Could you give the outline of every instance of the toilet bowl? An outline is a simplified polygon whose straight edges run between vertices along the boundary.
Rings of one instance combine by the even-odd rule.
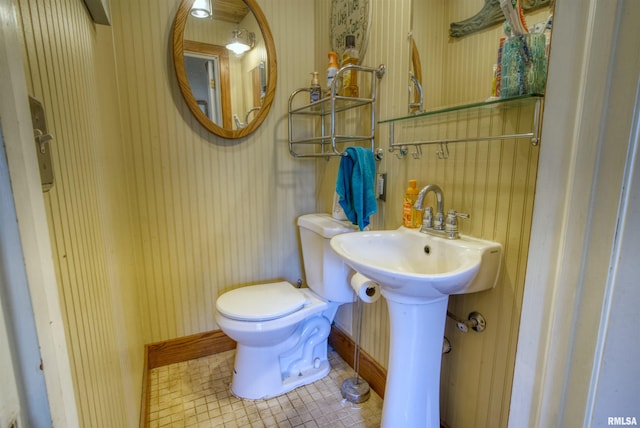
[[[350,223],[337,220],[326,214],[307,214],[298,219],[306,277],[309,288],[297,288],[285,281],[241,287],[223,294],[216,301],[215,320],[219,328],[237,343],[231,391],[238,397],[252,399],[263,399],[281,395],[297,387],[311,383],[327,375],[330,370],[327,354],[327,338],[330,332],[331,325],[340,304],[354,302],[356,296],[348,283],[349,269],[333,251],[329,244],[330,238],[340,233],[352,232],[356,229]]]

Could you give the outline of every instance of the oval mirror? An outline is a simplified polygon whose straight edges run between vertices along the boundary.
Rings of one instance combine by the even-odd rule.
[[[173,54],[174,66],[180,90],[187,105],[194,116],[209,131],[223,138],[232,139],[245,137],[255,131],[268,115],[275,93],[277,71],[275,47],[270,29],[265,16],[255,0],[182,0],[175,17],[173,32]],[[238,47],[246,51],[232,50]]]

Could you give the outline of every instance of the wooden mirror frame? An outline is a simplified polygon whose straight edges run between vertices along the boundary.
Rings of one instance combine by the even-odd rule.
[[[173,26],[173,61],[178,84],[183,97],[189,109],[201,125],[214,134],[227,139],[236,139],[245,137],[257,130],[267,116],[274,98],[277,79],[277,61],[274,41],[267,21],[261,9],[255,0],[243,0],[255,18],[262,33],[267,53],[267,87],[263,104],[255,117],[246,127],[234,130],[221,127],[212,122],[205,113],[203,113],[193,95],[187,78],[184,59],[184,33],[186,25],[194,0],[181,0]]]

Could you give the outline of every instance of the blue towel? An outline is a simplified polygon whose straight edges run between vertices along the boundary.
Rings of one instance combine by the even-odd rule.
[[[370,149],[366,149],[359,147],[350,147],[346,149],[346,155],[341,157],[336,185],[336,191],[339,197],[339,203],[343,209],[348,219],[354,224],[358,225],[361,231],[370,223],[369,216],[377,212],[377,205],[374,188],[375,178],[375,162],[373,153]]]

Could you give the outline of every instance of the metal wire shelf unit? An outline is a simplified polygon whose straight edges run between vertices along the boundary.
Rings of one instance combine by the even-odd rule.
[[[308,96],[311,90],[310,88],[301,88],[293,91],[289,97],[288,105],[289,151],[292,156],[298,158],[306,158],[342,156],[344,151],[339,148],[339,144],[363,141],[369,141],[372,151],[375,151],[375,106],[377,86],[377,81],[382,78],[386,70],[384,65],[374,68],[357,65],[348,65],[338,70],[331,86],[327,91],[327,95],[314,103],[300,102],[301,94]],[[362,126],[362,133],[341,133],[337,124],[337,114],[365,107],[370,109],[368,126]],[[359,81],[368,80],[369,91],[365,97],[346,97],[337,94],[337,86],[346,71],[354,71],[360,74]],[[312,120],[311,126],[306,125],[311,130],[310,135],[300,136],[295,135],[296,127],[295,122],[297,118],[307,118]],[[303,146],[316,146],[312,152],[301,152]],[[370,74],[370,79],[363,79],[365,74]]]

